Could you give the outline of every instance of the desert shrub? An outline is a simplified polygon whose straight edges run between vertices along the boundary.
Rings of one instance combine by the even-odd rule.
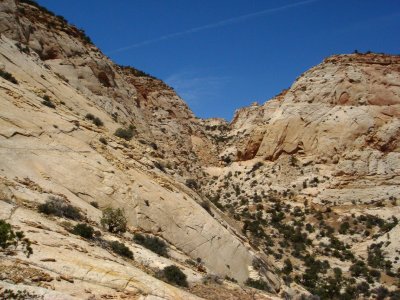
[[[307,223],[305,227],[306,230],[311,233],[315,231],[313,226],[309,223]]]
[[[148,74],[141,70],[134,68],[130,66],[127,66],[119,65],[120,68],[130,71],[134,76],[141,77],[148,77],[153,79],[157,79],[157,78],[149,74]]]
[[[127,226],[127,220],[125,216],[124,210],[119,208],[115,209],[109,207],[103,210],[103,215],[100,221],[103,227],[105,227],[109,232],[114,233],[122,233],[126,232]]]
[[[214,195],[216,196],[210,197],[210,201],[218,208],[223,211],[225,210],[224,206],[219,202],[220,200],[220,196],[218,195]]]
[[[99,208],[99,206],[98,202],[94,201],[91,201],[90,204],[91,205],[96,208]]]
[[[104,125],[103,121],[99,118],[97,117],[95,117],[94,121],[93,119],[93,124],[97,126],[98,127],[100,127]]]
[[[187,287],[188,287],[187,277],[178,267],[174,265],[170,265],[170,266],[165,267],[162,271],[163,276],[167,282],[175,284],[180,286]]]
[[[75,225],[72,231],[72,233],[80,236],[86,239],[91,239],[93,238],[94,230],[91,226],[84,223],[80,223],[80,224]]]
[[[43,101],[41,103],[46,106],[54,109],[56,108],[55,104],[52,102],[49,96],[45,95],[44,97],[43,95]]]
[[[24,232],[20,231],[14,232],[10,224],[4,220],[0,219],[0,252],[10,252],[14,251],[20,246],[21,251],[28,257],[34,252],[31,247],[31,243],[28,238],[25,238]]]
[[[231,282],[236,283],[237,283],[237,280],[235,278],[231,277],[230,277],[226,275],[224,279]]]
[[[110,87],[112,86],[108,77],[106,73],[102,71],[103,72],[99,72],[98,76],[98,80],[101,82],[104,87]]]
[[[134,128],[133,125],[131,125],[127,128],[119,128],[115,131],[114,135],[118,137],[122,138],[128,141],[132,139],[133,137],[134,132]]]
[[[191,189],[197,189],[198,187],[196,180],[192,179],[187,179],[185,183],[187,187],[189,187]]]
[[[157,237],[155,237],[139,234],[140,233],[135,233],[134,237],[134,241],[148,249],[152,251],[153,252],[165,257],[168,257],[168,251],[167,244],[162,240]]]
[[[205,274],[207,275],[203,276],[202,281],[203,284],[222,284],[223,282],[222,278],[219,276],[215,274]]]
[[[107,145],[108,144],[107,140],[103,137],[100,137],[99,140],[102,144]]]
[[[369,248],[368,246],[368,263],[371,267],[378,268],[382,268],[384,264],[385,259],[384,258],[383,252],[381,249],[382,244],[380,243],[378,244],[371,244]]]
[[[339,230],[339,233],[342,234],[346,234],[350,227],[350,226],[349,222],[344,222],[345,223],[341,223]]]
[[[293,266],[291,261],[289,260],[291,259],[286,259],[284,262],[284,266],[282,270],[283,273],[288,275],[289,274],[293,271]]]
[[[55,216],[68,218],[74,220],[79,220],[83,219],[81,214],[77,208],[65,202],[62,198],[50,197],[49,198],[46,202],[46,203],[39,205],[38,210],[42,213],[49,215],[55,215]]]
[[[386,287],[382,286],[377,287],[374,291],[376,294],[376,299],[378,300],[382,300],[387,299],[385,298],[389,296],[389,291]]]
[[[195,266],[197,265],[195,261],[191,259],[186,259],[185,261],[188,265]]]
[[[263,162],[258,162],[254,164],[252,168],[248,173],[248,174],[251,173],[255,172],[256,171],[264,165]]]
[[[43,299],[43,296],[40,296],[36,294],[29,292],[26,290],[19,290],[15,291],[10,289],[3,289],[5,290],[0,290],[0,299],[4,299],[21,300],[26,300]]]
[[[97,117],[90,113],[86,114],[85,118],[92,121],[94,125],[95,124],[98,127],[105,125],[104,124],[101,119]]]
[[[368,269],[366,265],[363,261],[357,260],[359,261],[357,261],[351,265],[349,271],[350,269],[351,276],[355,277],[362,276],[367,276],[368,272]]]
[[[84,43],[88,44],[93,45],[93,43],[91,39],[85,32],[83,29],[79,29],[81,36],[81,37],[84,42]]]
[[[20,0],[21,3],[25,3],[33,6],[38,8],[43,11],[53,16],[55,16],[55,14],[51,11],[50,11],[43,6],[40,5],[36,2],[38,1],[30,0]]]
[[[112,241],[114,242],[110,242],[110,246],[112,251],[117,254],[121,256],[133,259],[133,254],[131,250],[126,246],[124,244],[117,241]]]
[[[379,271],[375,269],[370,269],[369,271],[369,275],[375,278],[379,279],[381,276],[381,275],[380,271]]]
[[[18,84],[18,81],[14,78],[12,74],[8,73],[7,71],[1,70],[0,71],[0,77],[4,78],[5,79],[14,84]]]
[[[262,226],[261,225],[260,221],[256,220],[255,221],[245,220],[244,223],[242,230],[243,233],[247,232],[245,231],[250,231],[254,237],[262,238],[266,236],[265,232]]]
[[[212,212],[211,213],[211,208],[209,202],[207,201],[203,201],[200,205],[209,213],[211,214]]]
[[[162,172],[166,173],[166,171],[163,163],[157,162],[159,161],[154,161],[153,163],[155,167],[162,171]]]
[[[370,286],[367,282],[363,281],[364,282],[359,283],[356,288],[358,293],[361,294],[362,294],[367,297],[370,295]]]
[[[90,120],[94,120],[95,116],[93,114],[89,113],[87,113],[85,117],[86,119]]]
[[[21,52],[27,54],[31,53],[30,52],[30,50],[28,46],[24,46],[20,43],[18,41],[15,45],[20,51]]]
[[[270,288],[266,282],[260,279],[256,280],[254,280],[250,278],[249,277],[245,283],[248,286],[261,290],[270,291]]]

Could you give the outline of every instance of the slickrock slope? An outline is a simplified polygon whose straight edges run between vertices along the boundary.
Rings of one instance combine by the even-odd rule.
[[[0,0],[0,7],[0,178],[0,217],[26,234],[33,243],[33,255],[29,258],[18,252],[13,257],[0,252],[0,288],[28,291],[46,299],[200,299],[261,299],[296,298],[298,294],[308,294],[304,288],[324,299],[349,299],[364,298],[381,293],[394,297],[399,284],[400,248],[398,216],[400,191],[400,57],[380,54],[360,54],[332,56],[300,76],[290,88],[262,105],[255,104],[237,111],[231,123],[218,119],[198,120],[179,96],[163,82],[134,68],[116,65],[98,50],[82,31],[30,1]],[[72,233],[71,229],[78,221],[39,213],[39,205],[54,197],[77,208],[83,216],[82,221],[96,229],[96,239],[86,240]],[[128,231],[122,234],[111,234],[100,225],[103,208],[124,208],[128,221]],[[167,244],[169,257],[158,256],[132,239],[134,232],[156,236]],[[160,270],[169,265],[176,265],[188,276],[189,288],[179,288],[164,282]],[[121,241],[133,252],[134,259],[122,258],[111,251],[110,241]],[[269,292],[246,288],[244,283],[263,288]]]
[[[25,232],[34,243],[32,257],[27,259],[21,254],[18,261],[10,256],[1,268],[31,268],[49,275],[52,283],[47,284],[38,279],[39,284],[48,290],[36,290],[50,299],[57,296],[48,289],[77,298],[108,296],[156,299],[196,299],[190,289],[180,290],[155,278],[159,269],[172,264],[178,265],[186,274],[195,294],[205,294],[202,279],[207,273],[235,279],[242,285],[250,276],[264,278],[271,293],[279,292],[281,284],[272,267],[252,248],[244,237],[219,216],[220,212],[213,208],[203,209],[201,197],[186,186],[185,182],[202,175],[200,167],[203,158],[196,155],[214,146],[206,137],[199,122],[181,99],[164,83],[133,68],[116,66],[95,47],[82,32],[60,18],[24,1],[5,0],[0,2],[0,58],[2,72],[12,74],[17,83],[0,77],[0,142],[1,218]],[[86,221],[100,231],[103,241],[121,240],[134,251],[134,261],[122,260],[97,243],[89,243],[66,231],[77,222],[65,223],[62,218],[47,217],[38,213],[38,206],[52,196],[63,199],[81,211]],[[102,209],[109,206],[124,209],[128,220],[129,233],[122,236],[114,236],[104,231],[99,224]],[[171,258],[162,258],[132,242],[132,232],[146,232],[160,237],[168,243]],[[212,299],[217,291],[226,297],[248,298],[257,294],[260,299],[270,299],[260,292],[246,290],[226,281],[223,285],[217,285],[209,295]],[[113,135],[117,128],[123,128],[135,137],[130,141]],[[5,277],[4,287],[23,281]],[[93,201],[98,203],[99,209],[89,204]],[[260,270],[253,269],[254,261]],[[60,283],[54,279],[61,275]]]

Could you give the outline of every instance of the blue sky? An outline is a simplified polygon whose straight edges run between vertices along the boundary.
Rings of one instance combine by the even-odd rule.
[[[400,54],[400,0],[392,0],[238,0],[67,0],[37,0],[40,4],[63,16],[71,23],[83,28],[98,47],[116,63],[133,66],[164,80],[173,87],[199,117],[222,117],[230,120],[236,108],[248,105],[255,101],[263,103],[284,89],[289,87],[300,74],[332,54],[351,53],[355,50]]]

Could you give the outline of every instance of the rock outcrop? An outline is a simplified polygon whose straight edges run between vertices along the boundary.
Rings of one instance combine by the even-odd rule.
[[[74,242],[70,234],[57,227],[58,220],[48,220],[37,213],[37,205],[46,201],[49,196],[61,197],[83,212],[87,220],[98,227],[102,209],[109,206],[125,210],[130,230],[151,233],[165,240],[178,253],[179,261],[169,260],[169,264],[186,265],[187,274],[194,272],[193,282],[201,282],[202,272],[206,271],[234,279],[241,283],[245,282],[253,268],[253,261],[262,259],[242,235],[228,225],[216,209],[210,208],[208,213],[201,205],[201,197],[185,185],[187,179],[195,180],[201,173],[201,163],[207,159],[196,154],[214,146],[206,137],[200,124],[184,102],[163,82],[133,68],[115,65],[94,46],[83,32],[29,1],[8,1],[1,1],[1,38],[0,43],[1,69],[15,77],[17,84],[1,78],[0,149],[1,153],[0,178],[10,195],[2,200],[2,217],[29,234],[34,243],[33,248],[35,255],[28,261],[42,269],[70,276],[72,281],[81,283],[82,289],[76,292],[79,298],[85,289],[85,282],[106,287],[107,292],[114,289],[170,299],[189,299],[188,294],[155,279],[154,284],[149,284],[152,277],[126,262],[116,260],[96,245],[90,253],[79,254],[67,244],[76,244],[79,249],[88,248],[87,242]],[[271,292],[279,291],[281,283],[266,260],[258,274],[268,280]],[[131,140],[116,137],[113,133],[119,128],[123,128],[135,137]],[[166,266],[167,262],[157,263],[160,259],[151,257],[143,260],[157,261],[149,268],[154,270]],[[184,261],[201,261],[200,271],[190,271],[192,267]],[[40,263],[40,258],[54,257],[58,263]],[[43,224],[45,231],[32,229],[32,224]],[[96,202],[100,208],[93,207],[90,202]],[[50,232],[49,239],[42,237]]]
[[[28,235],[33,244],[34,254],[28,259],[21,253],[11,256],[2,254],[0,288],[25,291],[47,299],[96,299],[100,297],[123,299],[267,299],[290,297],[309,291],[324,296],[319,286],[333,282],[332,268],[339,268],[344,275],[335,281],[350,289],[349,270],[356,261],[365,258],[370,266],[387,275],[370,283],[373,289],[381,284],[394,291],[396,271],[400,266],[398,231],[400,184],[400,56],[377,54],[335,55],[301,75],[290,88],[262,105],[255,104],[237,111],[231,124],[221,119],[198,120],[175,91],[160,80],[134,68],[116,65],[96,48],[84,32],[31,1],[1,0],[0,5],[0,69],[4,75],[0,80],[0,217]],[[39,213],[38,207],[51,197],[65,202],[79,209],[85,223],[93,226],[98,237],[93,240],[86,240],[72,233],[71,228],[78,222]],[[124,208],[129,228],[125,234],[112,234],[99,224],[105,207]],[[169,258],[157,255],[132,240],[134,232],[156,236],[168,245]],[[164,282],[160,270],[174,263],[188,276],[189,288],[181,289]],[[133,252],[134,259],[120,258],[107,245],[112,241],[121,241]],[[320,277],[310,286],[310,265],[319,261]],[[244,282],[268,290],[263,292],[243,287]],[[370,256],[377,253],[380,260],[370,263]],[[290,272],[287,260],[294,262]],[[360,274],[356,284],[363,280]]]
[[[398,241],[392,238],[399,229],[400,167],[399,135],[400,125],[400,56],[369,53],[333,56],[301,75],[289,89],[262,105],[254,105],[237,111],[223,142],[220,146],[220,156],[228,158],[224,167],[210,166],[207,171],[212,178],[202,190],[218,205],[252,232],[248,234],[263,250],[275,258],[283,256],[296,262],[301,271],[296,276],[303,276],[307,269],[301,267],[304,256],[313,255],[348,273],[355,259],[366,260],[368,265],[376,268],[374,249],[378,246],[381,263],[390,267],[385,271],[393,276],[400,266],[398,247]],[[288,250],[289,245],[295,249],[300,247],[298,243],[287,244],[287,240],[297,231],[303,235],[302,239],[309,235],[314,246],[307,246],[300,252]],[[340,258],[341,262],[331,258],[327,249],[336,249],[333,255]],[[347,246],[353,254],[340,254]],[[287,245],[285,250],[272,244]],[[395,289],[390,283],[384,282],[385,286]],[[286,221],[285,225],[281,225],[279,218]],[[379,281],[372,284],[376,289],[379,285]],[[308,285],[313,292],[321,293]],[[293,233],[289,234],[288,229],[293,228]],[[268,246],[262,245],[265,238]],[[285,213],[279,211],[286,206]],[[309,227],[304,229],[306,222]]]

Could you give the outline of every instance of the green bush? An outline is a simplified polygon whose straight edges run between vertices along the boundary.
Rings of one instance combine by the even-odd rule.
[[[36,7],[41,10],[53,16],[55,16],[55,14],[51,11],[50,11],[43,6],[39,5],[36,1],[32,0],[20,0],[21,3],[25,3],[33,6]]]
[[[225,278],[225,280],[227,280],[234,283],[237,283],[237,280],[235,278],[231,277],[230,277],[226,275]]]
[[[9,81],[14,84],[18,84],[18,82],[13,76],[13,75],[3,70],[0,70],[0,77],[1,77]]]
[[[339,233],[342,234],[346,234],[350,227],[350,223],[346,221],[347,222],[341,223],[339,230]]]
[[[95,116],[93,114],[89,113],[87,113],[85,117],[86,119],[90,120],[94,120]]]
[[[256,171],[264,165],[263,162],[258,162],[254,164],[252,168],[248,173],[248,174],[251,173],[255,172]]]
[[[49,96],[45,95],[44,97],[43,95],[43,99],[42,104],[53,109],[57,108],[56,107],[55,105],[51,100]]]
[[[351,274],[351,276],[356,277],[363,276],[367,276],[368,272],[368,269],[366,265],[363,261],[357,260],[359,261],[357,261],[351,265],[349,270]]]
[[[77,208],[65,202],[62,198],[50,197],[49,198],[46,202],[47,203],[41,204],[38,208],[39,212],[44,213],[48,215],[55,215],[55,216],[68,218],[74,220],[81,220],[82,216]]]
[[[28,257],[33,253],[29,239],[25,238],[24,233],[21,231],[13,232],[11,225],[4,220],[0,219],[0,252],[11,252],[12,254],[12,249],[15,250],[20,246],[23,253]]]
[[[291,259],[287,259],[284,261],[284,265],[285,264],[283,269],[282,270],[283,273],[289,275],[293,270],[293,266],[290,260]]]
[[[94,230],[91,226],[84,223],[80,223],[80,224],[75,225],[72,231],[72,233],[80,236],[86,239],[91,239],[93,238]]]
[[[382,249],[381,248],[383,244],[383,243],[376,244],[372,243],[368,248],[368,265],[375,268],[382,268],[384,265],[385,260]]]
[[[134,241],[148,249],[155,253],[165,257],[168,257],[168,251],[167,244],[162,240],[157,237],[146,236],[138,233],[135,233],[134,237]]]
[[[98,127],[102,126],[104,125],[103,121],[99,118],[90,113],[86,114],[86,119],[91,120],[93,123],[94,124]]]
[[[100,221],[103,227],[105,227],[109,232],[114,233],[122,233],[126,232],[127,226],[127,220],[125,216],[124,210],[119,208],[117,209],[113,209],[109,207],[103,210],[103,215]]]
[[[18,41],[15,45],[20,51],[22,53],[29,54],[30,52],[30,50],[28,46],[24,46],[20,43]]]
[[[119,67],[128,71],[129,71],[135,76],[140,77],[148,77],[153,79],[157,79],[157,78],[149,74],[148,74],[141,70],[134,68],[130,66],[127,66],[119,65]]]
[[[165,278],[167,282],[175,284],[180,286],[187,287],[188,287],[187,277],[178,267],[174,265],[170,265],[170,266],[165,267],[162,272],[164,277]]]
[[[26,290],[19,290],[15,291],[10,289],[3,289],[5,290],[0,290],[0,299],[4,299],[21,300],[26,300],[43,299],[43,297],[33,293],[29,292]]]
[[[135,126],[131,125],[127,128],[119,128],[115,131],[114,135],[124,139],[128,141],[132,139],[134,134],[134,127]]]
[[[93,120],[93,123],[98,127],[100,127],[104,125],[103,121],[99,118],[98,117],[94,117],[96,118]]]
[[[112,251],[117,254],[121,256],[126,257],[130,259],[133,259],[133,254],[131,250],[126,246],[124,244],[117,241],[112,241],[114,242],[110,242],[110,246]]]
[[[198,187],[196,180],[192,179],[187,179],[185,183],[187,187],[190,187],[188,188],[196,190]]]
[[[207,201],[203,201],[200,205],[210,214],[212,214],[211,208],[209,202]]]
[[[99,140],[102,144],[107,145],[108,144],[107,140],[103,137],[100,137]]]
[[[260,279],[256,280],[254,280],[250,278],[249,277],[245,283],[248,286],[261,290],[270,291],[270,288],[266,282]]]
[[[96,208],[99,208],[99,206],[98,202],[94,201],[92,201],[91,200],[90,205]]]

